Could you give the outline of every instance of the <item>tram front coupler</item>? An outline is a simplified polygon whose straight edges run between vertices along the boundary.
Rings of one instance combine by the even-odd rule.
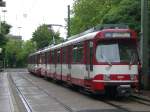
[[[131,86],[129,85],[119,85],[117,88],[117,96],[126,96],[126,97],[130,96],[131,92]]]

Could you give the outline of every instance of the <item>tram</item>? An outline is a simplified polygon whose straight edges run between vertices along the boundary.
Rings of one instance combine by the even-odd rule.
[[[130,94],[131,90],[137,88],[138,84],[138,77],[140,68],[138,52],[137,51],[137,36],[136,32],[130,29],[124,25],[104,25],[100,27],[94,27],[80,34],[74,36],[70,38],[64,42],[57,45],[49,46],[40,50],[29,55],[28,64],[28,68],[29,72],[37,75],[51,78],[55,80],[64,82],[70,85],[76,86],[89,91],[97,94],[106,93],[114,95],[120,95],[122,96]]]

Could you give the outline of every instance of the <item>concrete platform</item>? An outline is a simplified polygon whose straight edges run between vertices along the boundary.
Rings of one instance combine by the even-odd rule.
[[[7,75],[7,73],[0,72],[0,112],[19,112],[16,104],[12,93],[10,87]]]

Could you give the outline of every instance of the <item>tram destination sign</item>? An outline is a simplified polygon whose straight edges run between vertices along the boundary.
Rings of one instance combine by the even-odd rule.
[[[131,36],[132,35],[128,32],[106,32],[105,35],[106,38],[130,38]]]

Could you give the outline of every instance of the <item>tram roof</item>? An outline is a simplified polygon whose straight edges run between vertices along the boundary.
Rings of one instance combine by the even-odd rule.
[[[79,37],[77,38],[72,39],[67,41],[54,46],[48,48],[42,51],[45,52],[49,50],[52,50],[63,47],[70,45],[75,44],[79,42],[84,42],[82,41],[89,40],[95,38],[95,37],[97,34],[98,33],[101,31],[96,31],[98,32],[93,32]]]
[[[113,29],[105,29],[101,30],[93,32],[88,33],[84,35],[79,35],[75,36],[76,38],[75,37],[74,39],[74,35],[73,38],[69,38],[68,40],[62,43],[55,45],[51,45],[44,48],[36,52],[31,54],[30,56],[37,54],[38,54],[49,51],[49,50],[53,50],[61,48],[67,46],[75,44],[79,42],[82,42],[88,40],[94,39],[97,34],[101,32],[111,30],[115,30]],[[130,30],[126,28],[127,29],[118,29],[120,30],[124,30],[122,31],[126,30]]]
[[[56,45],[50,46],[48,46],[36,52],[31,54],[30,56],[37,54],[39,54],[43,52],[47,52],[47,51],[56,49],[70,45],[75,44],[79,42],[84,42],[82,41],[93,39],[97,34],[98,33],[101,31],[97,31],[95,32],[89,33],[85,35],[81,36],[77,38],[72,39],[62,43]]]

